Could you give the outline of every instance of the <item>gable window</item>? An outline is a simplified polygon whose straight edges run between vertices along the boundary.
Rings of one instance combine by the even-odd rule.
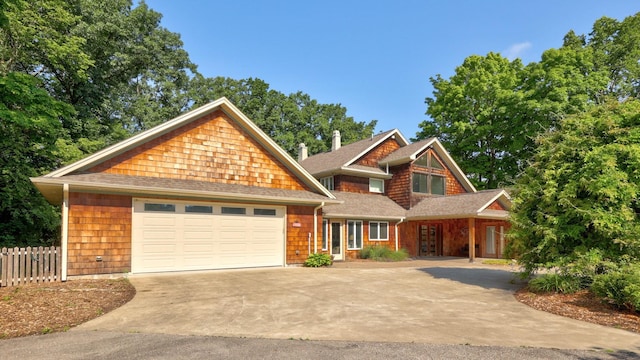
[[[375,222],[371,221],[369,224],[369,241],[383,241],[388,240],[388,222]]]
[[[328,220],[324,219],[323,218],[322,225],[322,250],[328,250],[328,238],[329,224]]]
[[[370,192],[379,193],[383,193],[384,191],[384,180],[380,179],[369,178],[369,190]]]
[[[335,190],[334,185],[334,178],[333,176],[329,176],[329,177],[320,178],[320,183],[328,190]]]
[[[414,161],[414,165],[440,170],[444,170],[443,166],[438,159],[434,156],[432,152],[429,151],[424,154],[420,157]]]
[[[347,248],[350,250],[354,250],[361,249],[363,241],[362,236],[362,221],[358,220],[348,220],[347,223],[348,230],[347,231],[348,238],[347,239]]]
[[[413,173],[412,178],[412,184],[413,192],[419,193],[423,193],[437,195],[445,195],[445,177],[433,174]]]

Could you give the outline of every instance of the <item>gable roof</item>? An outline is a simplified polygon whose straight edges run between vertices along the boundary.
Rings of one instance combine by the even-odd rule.
[[[370,172],[374,175],[386,175],[386,173],[380,169],[369,167],[357,167],[357,165],[352,165],[355,161],[390,137],[394,136],[401,145],[406,146],[408,142],[397,129],[393,129],[373,136],[373,137],[342,146],[336,150],[310,156],[300,163],[308,172],[316,176],[321,176],[321,175],[339,171],[348,172],[355,169],[366,172]]]
[[[223,97],[208,104],[188,112],[148,130],[140,133],[88,156],[82,159],[43,176],[30,179],[39,188],[44,188],[49,183],[48,191],[43,193],[49,200],[49,195],[53,196],[51,186],[60,187],[58,191],[62,191],[61,187],[64,182],[64,178],[74,174],[78,174],[119,155],[199,119],[208,114],[219,110],[223,111],[229,118],[241,127],[244,131],[261,145],[283,165],[312,190],[327,200],[335,199],[333,195],[326,189],[310,174],[235,106],[227,99]]]
[[[429,148],[432,148],[445,163],[447,167],[454,175],[467,191],[472,192],[476,192],[477,191],[473,185],[437,138],[432,137],[400,148],[379,161],[379,165],[386,165],[391,166],[403,164],[414,161],[420,156]]]
[[[404,218],[406,210],[386,196],[378,194],[366,194],[334,191],[333,193],[337,200],[343,201],[341,204],[327,205],[323,208],[323,215],[332,218],[348,218],[367,219],[390,220],[400,220]]]
[[[406,212],[408,220],[431,219],[458,218],[471,217],[507,218],[511,203],[510,197],[505,190],[497,189],[464,194],[445,196],[430,197],[426,198]],[[489,205],[497,201],[507,210],[498,210],[488,209]]]

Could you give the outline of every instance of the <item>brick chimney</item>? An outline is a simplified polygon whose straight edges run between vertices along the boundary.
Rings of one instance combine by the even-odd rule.
[[[306,146],[304,143],[300,143],[299,145],[298,154],[298,162],[302,162],[304,160],[308,157],[308,151]]]
[[[332,146],[331,151],[335,151],[339,149],[341,146],[341,137],[340,132],[339,130],[335,130],[333,131],[332,142]]]

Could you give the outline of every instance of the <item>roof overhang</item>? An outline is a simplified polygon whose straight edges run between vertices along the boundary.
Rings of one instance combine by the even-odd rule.
[[[494,210],[489,212],[484,211],[475,213],[463,214],[449,214],[445,215],[425,216],[419,216],[407,217],[407,221],[432,220],[441,220],[464,219],[473,218],[480,219],[509,220],[509,212],[501,210]]]
[[[359,168],[355,168],[347,166],[343,166],[340,168],[322,172],[314,174],[313,175],[319,178],[336,175],[350,175],[362,177],[367,177],[381,179],[391,179],[394,175],[386,173],[381,170],[380,171],[374,170],[368,170]]]
[[[373,220],[396,221],[401,221],[406,219],[405,217],[391,216],[378,216],[366,215],[354,214],[324,213],[323,211],[323,217],[331,219],[343,219],[366,220]]]
[[[317,198],[313,199],[293,196],[280,196],[253,194],[234,193],[223,191],[210,191],[143,186],[93,182],[75,181],[63,178],[53,178],[39,177],[30,179],[50,203],[58,205],[62,202],[64,184],[68,184],[70,192],[77,192],[107,194],[134,196],[158,196],[176,198],[207,200],[217,200],[258,203],[303,205],[340,204],[343,202],[333,198]]]

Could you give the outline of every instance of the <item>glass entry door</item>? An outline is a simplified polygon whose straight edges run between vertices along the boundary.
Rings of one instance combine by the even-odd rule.
[[[342,223],[338,222],[331,222],[331,254],[334,260],[343,260],[342,243]]]
[[[419,256],[442,256],[443,254],[442,228],[441,224],[431,224],[429,225],[419,225]]]

